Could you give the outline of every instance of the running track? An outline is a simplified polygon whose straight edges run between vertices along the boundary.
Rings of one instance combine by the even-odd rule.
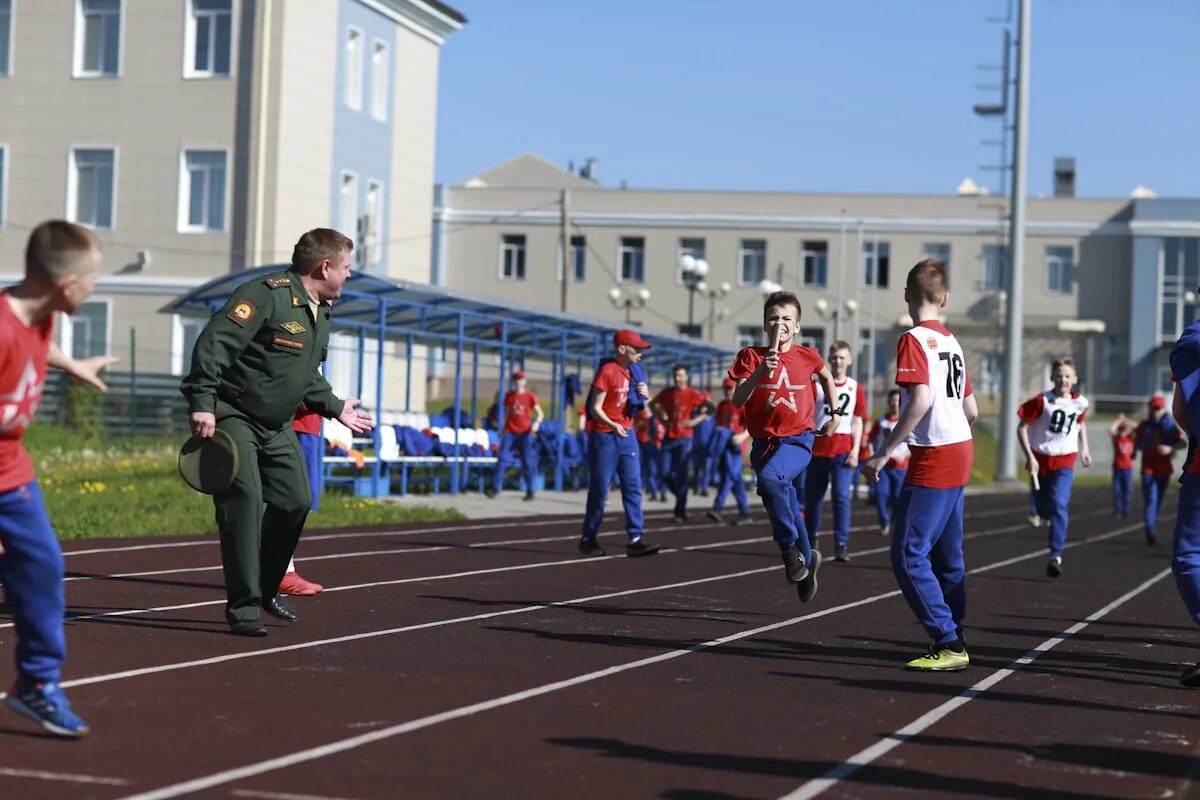
[[[867,511],[856,504],[851,564],[826,562],[815,601],[802,605],[786,582],[765,526],[674,525],[652,513],[648,535],[668,549],[649,559],[575,557],[578,519],[538,518],[305,534],[300,550],[302,572],[330,586],[321,596],[294,601],[302,620],[290,625],[268,618],[269,636],[258,641],[231,637],[223,621],[218,551],[212,538],[67,542],[70,656],[64,684],[94,733],[79,743],[51,739],[6,710],[0,718],[0,798],[262,798],[266,800],[365,800],[369,798],[621,798],[988,797],[1065,798],[1195,797],[1200,768],[1200,692],[1182,690],[1176,676],[1200,651],[1168,572],[1169,543],[1147,548],[1136,520],[1112,520],[1103,491],[1077,491],[1063,579],[1045,578],[1045,531],[1023,526],[1024,498],[1015,495],[968,497],[969,671],[940,675],[912,674],[899,667],[925,647],[924,637],[895,588],[886,548]],[[11,664],[12,618],[0,617],[0,657]],[[602,542],[622,554],[620,519],[610,516]]]

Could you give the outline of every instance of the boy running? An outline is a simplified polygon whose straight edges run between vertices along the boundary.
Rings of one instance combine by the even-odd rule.
[[[518,452],[526,487],[523,501],[532,501],[534,497],[534,484],[538,466],[535,445],[535,439],[544,416],[537,395],[529,390],[524,370],[517,370],[512,375],[512,390],[507,392],[503,399],[504,424],[500,439],[497,462],[491,485],[485,489],[485,494],[492,499],[502,489],[504,473],[513,459],[513,451]]]
[[[710,416],[712,408],[704,393],[688,384],[688,370],[684,365],[676,364],[672,371],[673,386],[660,391],[648,406],[659,418],[666,430],[665,438],[661,450],[662,464],[661,471],[663,482],[675,497],[675,503],[672,520],[681,525],[687,521],[686,508],[689,487],[688,470],[694,439],[694,428]],[[700,414],[692,416],[698,409]]]
[[[1049,577],[1059,577],[1063,574],[1062,559],[1069,522],[1069,505],[1075,462],[1078,453],[1084,468],[1092,466],[1085,423],[1089,402],[1087,398],[1072,390],[1077,379],[1073,361],[1067,357],[1054,362],[1051,374],[1052,388],[1029,400],[1020,407],[1017,435],[1026,458],[1026,470],[1039,487],[1036,494],[1038,516],[1049,521],[1048,536],[1050,558],[1045,567]]]
[[[1122,518],[1127,517],[1131,509],[1133,460],[1136,448],[1131,421],[1121,412],[1109,429],[1113,449],[1112,484],[1113,514]]]
[[[1134,433],[1136,449],[1142,452],[1142,472],[1141,479],[1146,543],[1152,546],[1157,542],[1157,523],[1170,479],[1173,474],[1173,452],[1180,443],[1180,429],[1166,409],[1166,398],[1156,394],[1149,400],[1149,416],[1138,425]]]
[[[64,559],[47,514],[32,461],[21,440],[41,400],[48,365],[56,368],[104,392],[106,388],[97,373],[118,359],[101,356],[79,360],[70,358],[51,342],[54,312],[74,313],[91,294],[99,274],[101,259],[100,244],[88,229],[66,221],[48,221],[34,228],[26,245],[24,280],[0,293],[0,581],[16,630],[16,679],[5,700],[9,707],[54,735],[79,738],[89,733],[88,725],[74,713],[58,682],[66,653],[64,629]]]
[[[901,443],[896,448],[887,462],[879,472],[878,485],[869,480],[867,485],[874,488],[874,497],[877,506],[881,535],[889,535],[891,528],[891,519],[903,485],[909,462],[909,449],[906,443]],[[887,396],[887,409],[884,416],[877,419],[871,429],[867,441],[871,448],[879,448],[892,432],[899,420],[901,393],[900,389],[890,389]],[[864,464],[871,457],[869,452],[862,460]]]
[[[733,524],[744,524],[752,521],[743,478],[744,444],[750,438],[746,427],[744,410],[733,405],[732,398],[736,383],[728,378],[723,384],[724,398],[717,406],[713,448],[718,452],[718,472],[719,482],[713,506],[707,513],[708,519],[721,524],[724,520],[721,514],[727,495],[732,491],[740,513]]]
[[[978,414],[960,344],[937,318],[948,301],[945,264],[928,258],[911,268],[904,293],[910,315],[917,323],[898,340],[897,382],[903,392],[899,421],[863,470],[867,480],[875,480],[895,449],[906,440],[911,449],[911,461],[896,509],[891,550],[893,570],[903,595],[933,642],[927,654],[907,662],[909,670],[952,671],[964,669],[970,664],[962,632],[966,601],[963,549],[963,498],[973,459],[972,425]]]
[[[804,501],[805,519],[812,545],[816,546],[820,528],[824,498],[827,488],[832,484],[833,523],[835,539],[835,561],[847,562],[851,507],[850,490],[861,444],[866,402],[863,387],[847,374],[853,359],[851,346],[845,341],[835,341],[829,351],[828,364],[834,383],[834,392],[827,395],[817,382],[813,382],[815,411],[814,422],[818,429],[831,419],[838,419],[834,435],[814,441],[811,461],[806,472]]]
[[[832,375],[817,350],[792,344],[799,327],[801,311],[798,299],[790,292],[778,291],[767,297],[764,306],[764,329],[773,343],[770,347],[746,347],[739,352],[727,376],[737,384],[730,399],[735,408],[745,408],[747,428],[753,440],[751,463],[758,480],[758,491],[770,519],[774,539],[780,549],[788,582],[796,585],[800,601],[811,601],[817,590],[817,574],[821,561],[819,552],[811,549],[793,482],[809,463],[814,439],[812,377],[818,374],[828,397],[835,394]],[[831,435],[839,422],[840,409],[835,409],[819,435]]]

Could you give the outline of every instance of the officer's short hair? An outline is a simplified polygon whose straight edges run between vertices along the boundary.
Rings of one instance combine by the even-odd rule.
[[[354,245],[352,240],[338,231],[327,228],[315,228],[303,234],[293,249],[292,263],[302,274],[310,272],[326,260],[335,261],[343,252],[353,251]]]
[[[63,220],[50,220],[40,224],[30,233],[25,253],[25,277],[40,279],[56,283],[72,275],[87,273],[95,268],[96,259],[92,257],[100,253],[100,244],[93,232],[78,224]]]

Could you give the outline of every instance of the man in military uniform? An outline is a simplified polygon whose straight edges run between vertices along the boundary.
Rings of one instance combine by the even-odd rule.
[[[299,445],[290,423],[299,403],[327,418],[336,418],[356,433],[371,430],[374,420],[357,408],[360,400],[340,400],[320,372],[330,333],[330,302],[338,297],[350,275],[352,241],[335,230],[319,228],[306,232],[295,245],[290,270],[257,278],[238,287],[201,333],[194,348],[191,371],[180,387],[188,401],[192,434],[207,439],[218,428],[232,437],[238,452],[238,470],[230,487],[214,496],[227,596],[226,617],[234,635],[266,636],[259,609],[290,622],[298,616],[277,590],[299,538],[311,503],[309,483]]]

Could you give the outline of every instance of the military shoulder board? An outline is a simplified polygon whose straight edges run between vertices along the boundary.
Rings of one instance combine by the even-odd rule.
[[[289,277],[274,277],[265,279],[266,285],[272,289],[276,289],[281,287],[290,285],[291,282]]]

